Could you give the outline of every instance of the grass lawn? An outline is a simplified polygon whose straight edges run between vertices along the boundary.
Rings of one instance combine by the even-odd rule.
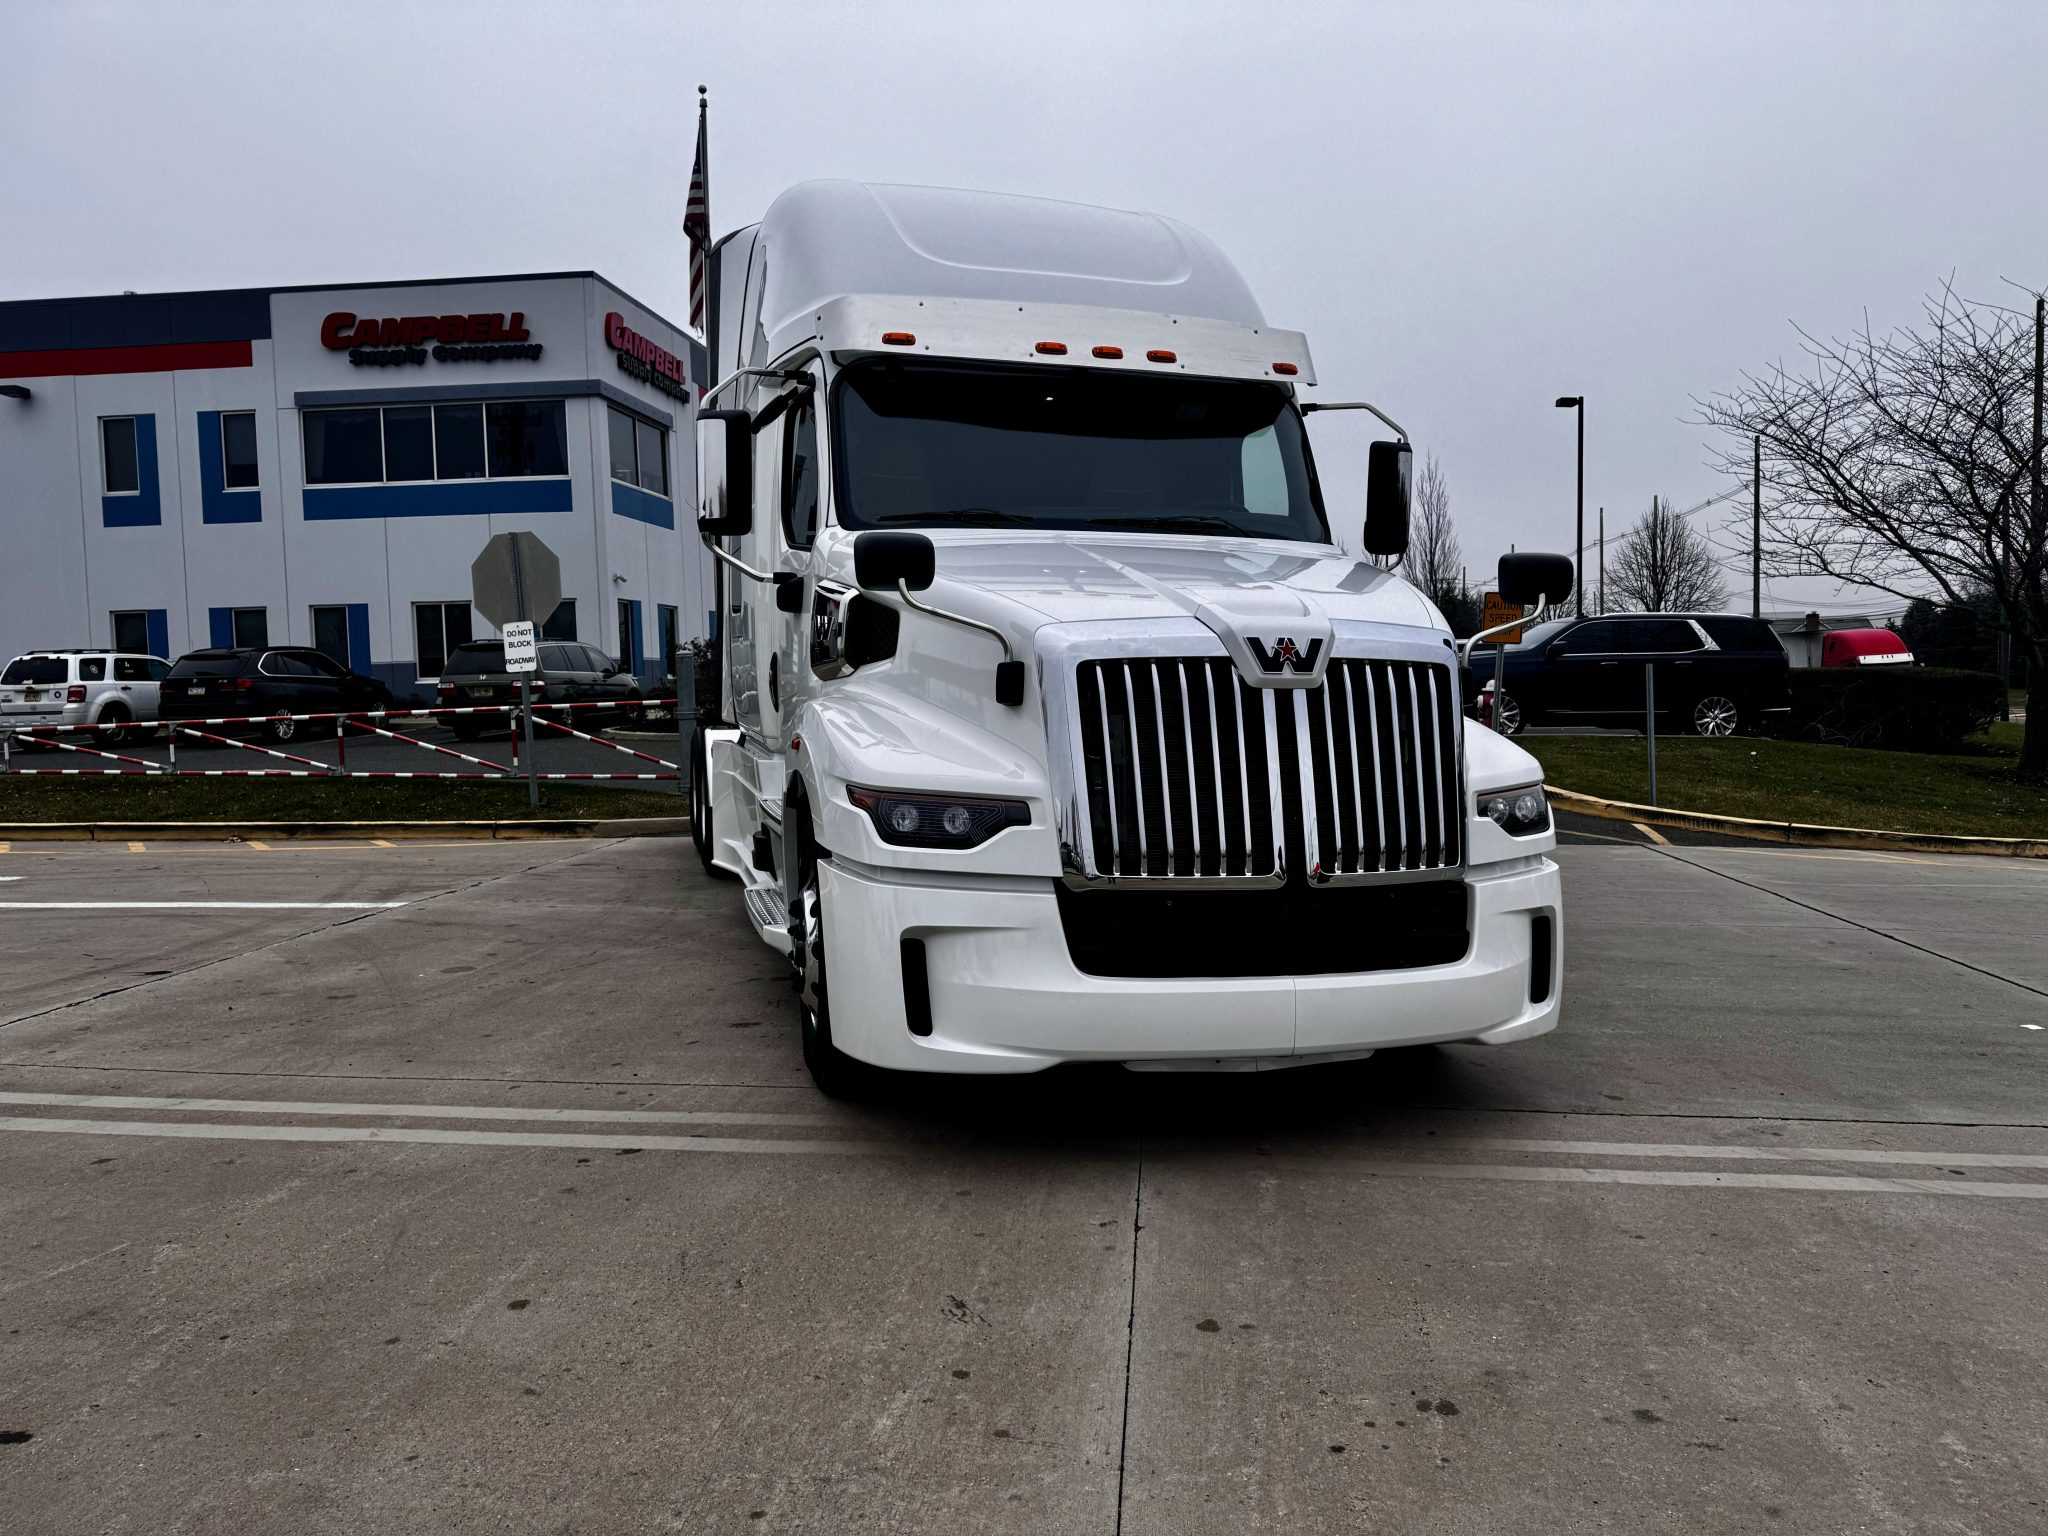
[[[1964,755],[1926,755],[1754,738],[1658,737],[1659,803],[1665,807],[1770,820],[1938,834],[2048,837],[2048,787],[2018,785],[2012,777],[2022,726],[1997,723]],[[1533,737],[1520,740],[1543,763],[1546,780],[1553,786],[1609,799],[1648,803],[1646,744],[1640,737]]]
[[[681,816],[687,803],[682,795],[564,783],[541,785],[541,807],[529,808],[525,784],[406,780],[211,779],[158,777],[51,778],[0,776],[0,822],[99,821],[103,822],[192,821],[259,822],[314,820],[364,820],[373,821]]]

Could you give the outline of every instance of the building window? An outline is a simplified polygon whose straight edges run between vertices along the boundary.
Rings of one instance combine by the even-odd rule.
[[[617,664],[621,670],[631,671],[633,666],[633,652],[635,648],[635,619],[636,605],[630,600],[621,599],[617,604],[619,631],[619,652]]]
[[[660,646],[658,670],[663,673],[672,673],[675,667],[675,654],[678,644],[679,618],[677,606],[663,604],[657,607],[658,633]]]
[[[346,669],[351,665],[349,650],[347,612],[346,605],[322,605],[311,608],[313,640],[314,648]]]
[[[373,408],[302,412],[307,484],[378,483],[384,479],[380,412]]]
[[[667,450],[668,434],[665,430],[612,405],[609,409],[609,431],[612,479],[664,497],[669,495]]]
[[[146,654],[150,651],[146,610],[114,612],[111,616],[113,629],[113,645],[116,650],[142,654]]]
[[[255,416],[253,412],[224,413],[220,417],[221,440],[223,463],[223,487],[228,490],[258,488],[259,480]]]
[[[576,604],[574,598],[562,599],[540,630],[541,639],[572,642],[577,639]]]
[[[307,410],[301,413],[307,485],[398,483],[496,478],[558,478],[568,475],[565,403],[560,400],[523,401]]]
[[[488,448],[488,473],[491,478],[553,477],[567,475],[565,410],[562,401],[491,402],[485,407]]]
[[[466,601],[414,603],[416,662],[419,680],[424,681],[438,680],[448,656],[456,647],[472,640],[472,620],[470,603]]]
[[[231,615],[232,644],[236,647],[265,648],[270,644],[267,623],[267,608],[233,608]]]
[[[134,417],[111,417],[101,419],[101,428],[104,495],[139,494],[140,488],[136,422]]]

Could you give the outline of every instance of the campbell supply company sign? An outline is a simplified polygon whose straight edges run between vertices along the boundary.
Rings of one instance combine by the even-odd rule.
[[[604,334],[606,344],[614,350],[621,371],[679,399],[693,398],[686,363],[683,359],[627,326],[619,313],[612,312],[605,315]]]
[[[503,360],[538,360],[543,346],[531,341],[522,312],[365,318],[346,311],[330,313],[321,323],[320,340],[329,351],[346,351],[352,366],[391,366],[424,365],[429,357],[438,362],[487,362]]]

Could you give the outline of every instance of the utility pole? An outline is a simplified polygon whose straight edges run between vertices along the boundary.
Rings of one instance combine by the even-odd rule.
[[[1577,618],[1585,617],[1583,570],[1584,532],[1583,502],[1584,484],[1584,396],[1556,398],[1555,405],[1559,409],[1575,408],[1577,421],[1576,528],[1574,564],[1574,583]]]
[[[1604,518],[1604,505],[1599,508],[1598,519],[1598,593],[1597,606],[1600,614],[1605,615],[1604,577],[1605,571],[1604,559],[1605,551]]]
[[[1752,619],[1761,618],[1761,436],[1757,433],[1753,438],[1752,508]]]
[[[2029,541],[2031,547],[2041,536],[2043,509],[2044,332],[2048,327],[2048,297],[2037,294],[2035,319]],[[2005,703],[2004,718],[2010,720],[2010,635],[2006,639],[2004,669],[2001,676]],[[2030,666],[2028,681],[2030,704],[2034,690],[2041,684]],[[2029,558],[2038,558],[2030,547]]]

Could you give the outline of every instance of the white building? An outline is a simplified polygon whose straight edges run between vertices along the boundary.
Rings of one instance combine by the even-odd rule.
[[[705,381],[702,345],[591,272],[329,287],[0,302],[0,659],[33,648],[119,646],[170,657],[211,644],[314,644],[357,671],[385,678],[403,698],[433,681],[450,646],[495,631],[469,608],[471,561],[495,532],[532,530],[561,557],[564,599],[548,632],[594,644],[654,680],[674,643],[713,632],[712,569],[694,534],[694,402]]]

